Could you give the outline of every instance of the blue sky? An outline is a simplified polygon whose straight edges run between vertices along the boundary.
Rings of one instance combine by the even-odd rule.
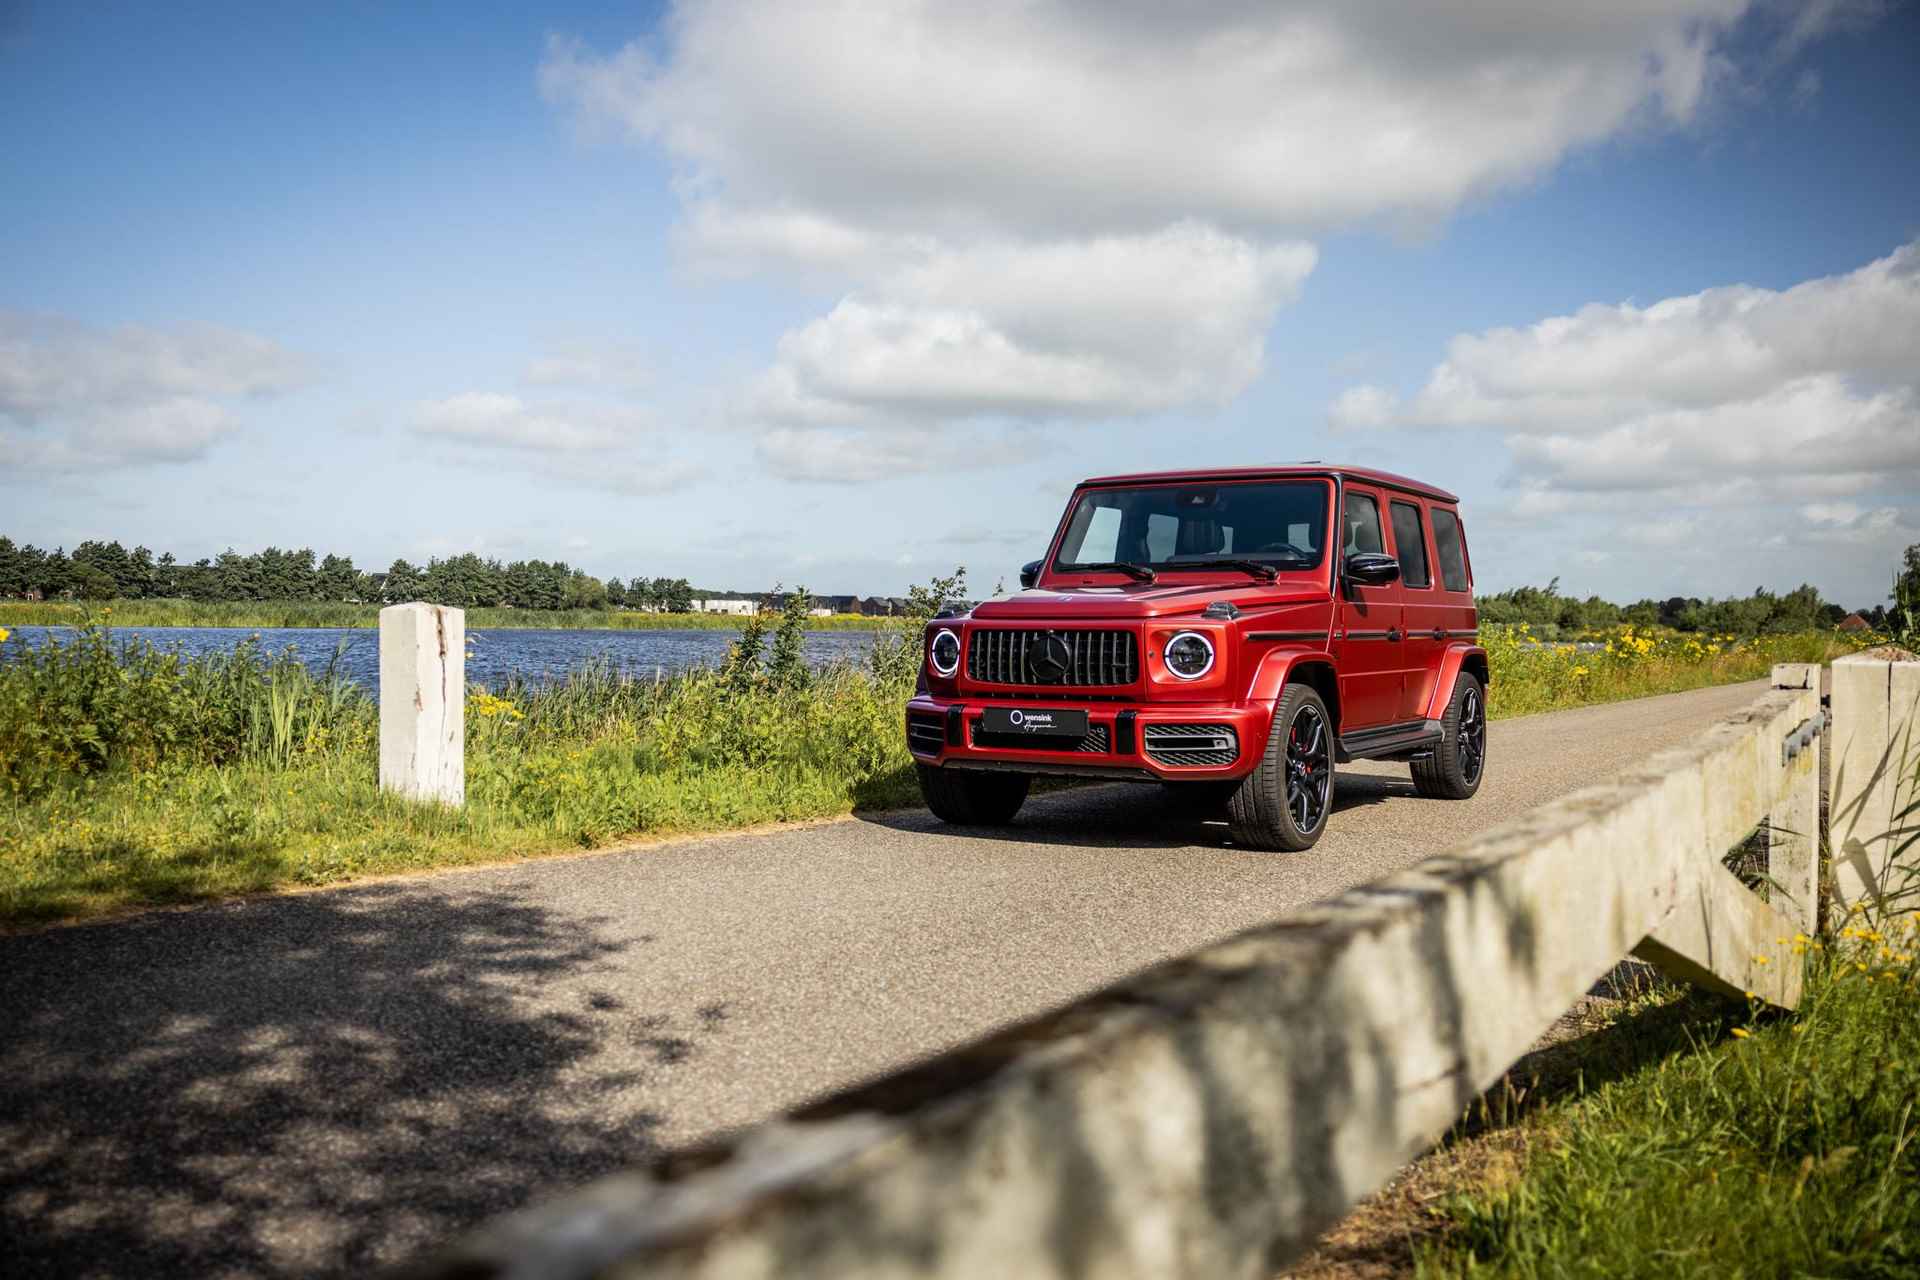
[[[0,6],[0,529],[45,546],[104,536],[192,557],[271,544],[348,551],[366,568],[458,550],[567,559],[603,576],[684,575],[713,588],[891,592],[962,563],[982,590],[1039,552],[1075,478],[1134,469],[1324,458],[1390,466],[1462,492],[1482,590],[1547,580],[1621,599],[1815,584],[1852,605],[1877,601],[1900,550],[1920,533],[1920,166],[1917,6],[1701,0],[1611,7],[1440,3],[1412,22],[1392,4],[859,6],[855,15],[746,0],[677,6],[331,6],[304,14],[238,6]]]

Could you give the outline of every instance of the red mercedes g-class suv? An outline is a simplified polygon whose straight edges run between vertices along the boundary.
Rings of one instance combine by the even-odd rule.
[[[1036,773],[1155,782],[1225,803],[1235,841],[1261,849],[1305,850],[1320,837],[1332,805],[1335,763],[1367,758],[1406,761],[1420,795],[1464,800],[1475,793],[1485,770],[1488,657],[1479,645],[1467,543],[1453,493],[1391,474],[1362,468],[1300,465],[1119,476],[1088,480],[1075,489],[1046,558],[1022,569],[1022,592],[928,624],[920,685],[906,710],[906,733],[929,808],[948,823],[999,824],[1014,818]]]

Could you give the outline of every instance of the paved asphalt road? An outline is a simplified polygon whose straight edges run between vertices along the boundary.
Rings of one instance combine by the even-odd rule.
[[[1493,724],[1488,783],[1471,803],[1416,798],[1403,765],[1342,769],[1330,832],[1306,855],[1246,852],[1227,845],[1223,825],[1181,815],[1157,788],[1112,786],[1039,796],[1005,832],[945,828],[923,813],[881,815],[770,833],[713,838],[141,916],[114,923],[0,938],[0,1276],[354,1274],[400,1259],[478,1219],[977,1035],[1361,880],[1394,870],[1694,733],[1753,698],[1762,686],[1746,685]]]

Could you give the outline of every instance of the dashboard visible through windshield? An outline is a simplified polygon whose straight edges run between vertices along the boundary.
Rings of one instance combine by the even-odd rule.
[[[1077,498],[1055,561],[1055,571],[1098,571],[1099,566],[1130,565],[1161,571],[1208,567],[1206,562],[1251,561],[1281,572],[1317,567],[1324,554],[1330,483],[1322,480],[1167,485],[1087,490]]]

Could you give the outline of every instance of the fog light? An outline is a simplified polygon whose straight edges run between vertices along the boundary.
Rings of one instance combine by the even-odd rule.
[[[1179,678],[1192,680],[1205,675],[1213,665],[1215,653],[1211,640],[1199,633],[1187,632],[1174,636],[1165,647],[1165,660],[1168,670]]]
[[[952,630],[942,629],[935,634],[929,645],[929,661],[934,671],[943,677],[954,676],[960,662],[961,648],[958,636]]]

